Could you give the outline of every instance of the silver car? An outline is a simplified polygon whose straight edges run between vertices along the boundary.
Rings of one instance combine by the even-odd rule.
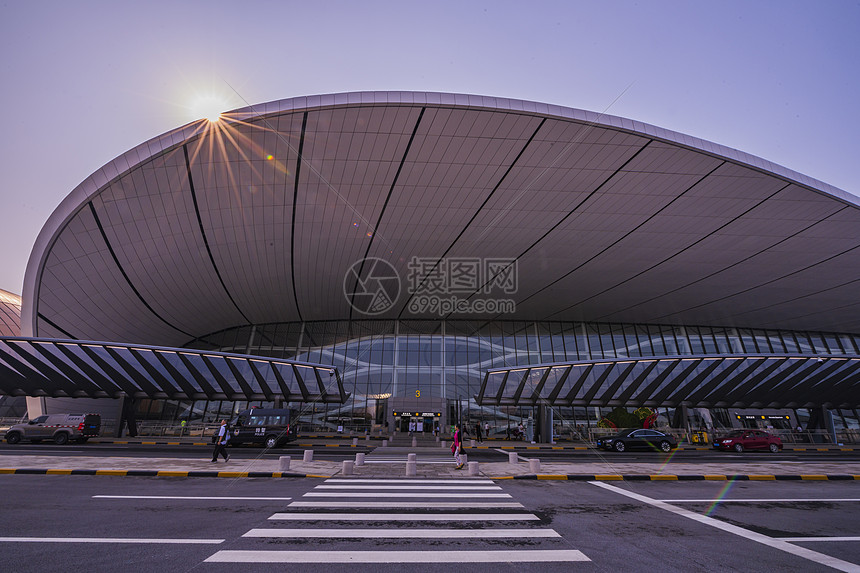
[[[28,440],[34,443],[38,443],[45,439],[52,440],[60,446],[71,441],[84,442],[88,439],[99,435],[101,424],[100,414],[53,414],[40,416],[28,422],[12,426],[6,433],[6,441],[10,444],[16,444],[23,440]]]

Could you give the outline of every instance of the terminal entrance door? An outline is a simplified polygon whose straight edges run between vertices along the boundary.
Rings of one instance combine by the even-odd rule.
[[[411,431],[420,434],[433,434],[434,428],[439,427],[441,420],[441,412],[426,411],[428,412],[417,411],[411,412],[394,412],[395,422],[395,426],[399,432],[407,433]]]

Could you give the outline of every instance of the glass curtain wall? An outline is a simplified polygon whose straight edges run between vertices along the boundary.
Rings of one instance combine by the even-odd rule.
[[[488,422],[501,433],[510,421],[526,419],[535,412],[521,408],[485,409],[473,402],[487,369],[568,361],[678,355],[778,353],[860,355],[860,334],[801,332],[720,327],[637,324],[510,321],[426,320],[363,320],[265,324],[225,330],[191,342],[188,347],[298,360],[333,365],[341,371],[345,390],[351,394],[347,405],[301,405],[303,422],[317,429],[351,428],[369,430],[385,423],[388,397],[395,396],[445,398],[461,418],[472,426],[479,421]],[[573,428],[587,427],[600,418],[599,408],[571,409],[554,413]],[[183,412],[181,405],[164,406],[165,416]],[[195,404],[195,411],[211,412],[211,408]]]

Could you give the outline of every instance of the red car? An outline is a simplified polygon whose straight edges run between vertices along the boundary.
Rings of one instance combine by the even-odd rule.
[[[740,453],[747,449],[751,450],[756,449],[767,450],[776,453],[783,449],[783,445],[780,438],[765,431],[759,430],[745,429],[747,430],[735,430],[726,435],[716,439],[713,444],[713,449],[726,450],[733,450]]]

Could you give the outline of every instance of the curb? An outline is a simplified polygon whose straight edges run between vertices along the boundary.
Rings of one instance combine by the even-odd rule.
[[[694,475],[646,474],[619,474],[597,475],[575,474],[560,475],[548,474],[527,474],[525,475],[489,477],[487,479],[500,480],[508,479],[519,480],[550,480],[573,481],[850,481],[855,480],[860,481],[860,475],[842,474],[758,474]]]
[[[281,472],[241,472],[219,471],[186,471],[164,470],[105,470],[83,469],[47,469],[25,468],[0,468],[0,475],[70,475],[132,477],[204,477],[227,478],[327,478],[331,476],[325,475],[304,474]]]
[[[543,480],[566,481],[860,481],[860,475],[843,474],[704,474],[672,475],[668,474],[527,474],[512,476],[479,476],[484,479],[501,480]],[[251,472],[205,471],[145,470],[50,469],[26,468],[0,468],[0,475],[73,475],[127,477],[189,477],[228,478],[313,478],[328,479],[329,475],[305,474],[282,472]]]

